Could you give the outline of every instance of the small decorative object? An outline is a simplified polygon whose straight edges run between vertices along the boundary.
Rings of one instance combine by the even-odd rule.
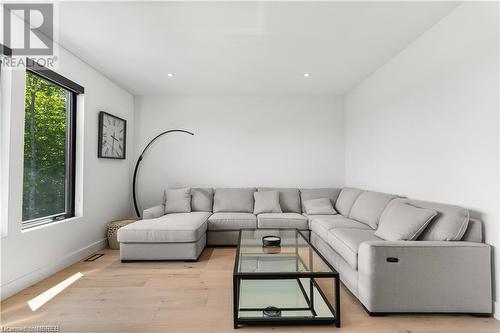
[[[263,311],[264,316],[272,318],[281,317],[281,310],[276,307],[272,306],[267,306]]]
[[[98,158],[122,159],[126,159],[126,120],[102,111],[99,114],[99,124],[98,147]]]
[[[122,227],[133,222],[137,221],[137,219],[135,218],[131,218],[129,219],[121,220],[109,222],[107,226],[107,236],[109,248],[114,249],[118,249],[120,248],[119,243],[117,240],[117,230]]]
[[[281,243],[281,238],[277,236],[264,236],[262,239],[263,247],[279,247]]]

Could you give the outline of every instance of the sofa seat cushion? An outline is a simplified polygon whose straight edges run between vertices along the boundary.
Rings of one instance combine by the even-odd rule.
[[[320,214],[322,215],[312,215],[306,214],[304,213],[303,215],[308,218],[308,227],[311,231],[312,229],[312,221],[315,220],[324,218],[329,219],[341,218],[343,216],[339,215],[329,215],[331,214],[326,215]]]
[[[339,228],[351,228],[358,229],[371,230],[371,228],[365,224],[339,215],[310,215],[309,218],[309,229],[315,233],[319,236],[324,240],[327,241],[328,237],[328,231],[332,229]]]
[[[206,232],[207,228],[207,220],[211,213],[207,212],[191,212],[189,213],[176,213],[164,215],[158,218],[137,221],[119,229],[117,234],[119,242],[130,243],[171,243],[194,242],[198,241]]]
[[[301,214],[295,213],[266,213],[258,215],[258,222],[257,224],[258,228],[295,228],[301,230],[308,230],[308,219]]]
[[[208,222],[208,230],[212,231],[217,230],[237,230],[249,228],[254,230],[257,226],[257,218],[254,214],[250,213],[246,213],[236,212],[231,213],[215,213],[209,217]]]
[[[338,228],[332,229],[328,232],[328,244],[349,264],[352,268],[357,270],[358,264],[358,250],[361,243],[368,241],[379,241],[383,239],[374,236],[374,230],[343,228]]]

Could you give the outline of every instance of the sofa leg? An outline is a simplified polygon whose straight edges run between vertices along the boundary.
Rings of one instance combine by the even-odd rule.
[[[178,261],[187,262],[196,262],[199,260],[195,259],[166,259],[150,260],[146,259],[144,260],[124,260],[120,261],[123,263],[138,262],[180,262]]]
[[[367,309],[363,304],[361,304],[363,308],[367,313],[369,316],[374,317],[384,317],[388,314],[385,313],[379,312],[372,312]]]
[[[364,310],[366,311],[369,316],[374,317],[384,317],[388,315],[389,314],[397,314],[395,313],[373,312],[370,312],[364,305],[362,305]],[[488,318],[492,316],[492,314],[490,313],[470,313],[471,316],[481,318]],[[398,314],[430,314],[427,312],[423,313],[411,312],[402,312]],[[443,314],[447,314],[449,313],[445,313]],[[465,314],[467,313],[463,313],[461,314]]]

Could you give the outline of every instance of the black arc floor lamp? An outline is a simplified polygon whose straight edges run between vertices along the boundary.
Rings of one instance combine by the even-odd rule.
[[[133,198],[135,210],[138,217],[141,217],[137,202],[136,189],[136,183],[139,166],[142,160],[145,153],[152,144],[154,142],[159,138],[164,135],[175,132],[185,133],[190,135],[194,135],[195,134],[186,130],[176,129],[173,130],[168,130],[163,132],[159,134],[150,141],[143,150],[138,159],[135,166],[133,177]]]

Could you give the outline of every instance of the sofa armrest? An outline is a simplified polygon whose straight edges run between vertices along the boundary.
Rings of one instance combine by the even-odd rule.
[[[457,241],[371,241],[360,244],[358,255],[358,298],[370,312],[451,312],[474,313],[491,313],[492,309],[491,272],[491,248],[488,244]]]
[[[143,219],[151,219],[160,217],[164,215],[165,215],[165,206],[166,205],[162,204],[144,210],[143,213]]]

